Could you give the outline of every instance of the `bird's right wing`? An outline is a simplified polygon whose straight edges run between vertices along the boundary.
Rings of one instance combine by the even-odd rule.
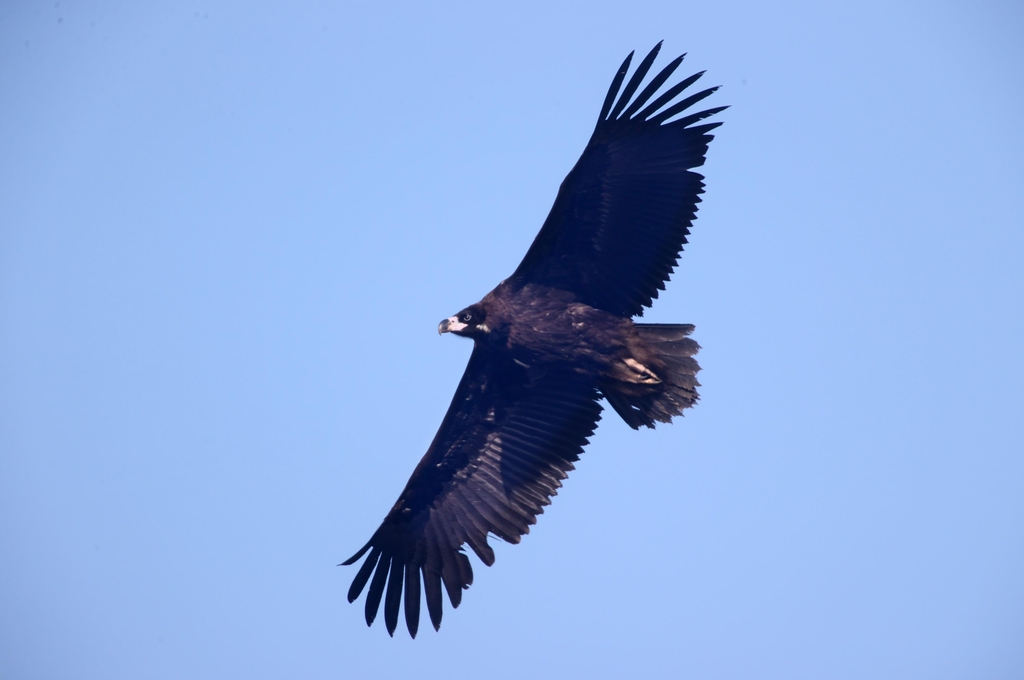
[[[344,564],[352,564],[369,551],[350,588],[347,599],[352,603],[370,582],[365,608],[367,625],[372,625],[383,597],[387,632],[394,634],[404,588],[405,617],[410,634],[415,636],[418,627],[421,582],[432,624],[438,629],[442,616],[442,582],[453,607],[460,605],[462,592],[472,583],[472,568],[463,547],[466,543],[488,567],[494,562],[494,554],[486,539],[489,533],[516,544],[557,491],[595,429],[600,414],[599,395],[591,379],[567,368],[544,371],[526,368],[476,347],[435,439],[413,473],[399,499],[367,544]]]

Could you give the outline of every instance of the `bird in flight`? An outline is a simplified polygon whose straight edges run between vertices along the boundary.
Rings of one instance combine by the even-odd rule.
[[[442,619],[442,585],[454,609],[474,579],[466,545],[489,567],[495,561],[488,534],[517,544],[555,494],[595,430],[605,400],[632,429],[669,421],[697,401],[698,344],[689,337],[693,325],[633,323],[653,302],[675,268],[703,193],[703,176],[692,170],[702,165],[717,122],[701,123],[725,106],[679,116],[718,89],[712,87],[678,100],[679,95],[701,77],[702,72],[679,81],[652,100],[686,56],[671,61],[633,98],[660,51],[660,42],[642,61],[619,94],[634,53],[628,55],[612,81],[594,131],[579,160],[562,183],[549,215],[516,271],[480,300],[441,322],[437,330],[473,339],[474,347],[466,369],[437,434],[398,499],[370,540],[343,565],[351,565],[368,553],[347,593],[352,603],[370,583],[364,609],[368,626],[375,620],[383,598],[386,629],[393,636],[402,602],[410,636],[417,634],[422,590],[432,625],[438,630]]]

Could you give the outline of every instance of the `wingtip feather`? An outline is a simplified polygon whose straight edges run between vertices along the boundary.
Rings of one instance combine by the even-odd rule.
[[[626,57],[615,76],[610,86],[601,110],[599,117],[599,123],[605,120],[610,110],[621,85],[629,68],[629,66],[634,55],[634,51],[631,51]]]
[[[720,88],[716,86],[704,90],[682,100],[655,115],[648,118],[649,122],[659,125],[673,116],[678,114],[713,94]],[[700,115],[706,112],[701,112],[694,115]]]
[[[378,563],[366,598],[364,612],[367,625],[371,626],[377,616],[389,569],[391,558],[387,556],[383,556]]]
[[[388,633],[392,636],[397,627],[403,584],[403,565],[400,560],[392,558],[384,604],[385,623]]]
[[[411,637],[415,639],[418,630],[420,603],[420,588],[419,567],[414,563],[405,566],[405,593],[404,604],[406,624]]]
[[[355,601],[361,593],[379,559],[381,550],[374,549],[355,576],[347,594],[348,602],[351,603]]]
[[[373,539],[363,546],[357,553],[345,561],[336,566],[349,566],[353,564],[372,547]]]
[[[635,99],[623,114],[623,118],[631,119],[638,109],[647,102],[650,98],[664,83],[674,72],[682,62],[686,55],[685,53],[673,60],[661,70]]]
[[[645,57],[638,66],[626,86],[610,114],[609,119],[616,120],[624,109],[646,75],[661,49],[662,42],[658,42],[655,46]]]

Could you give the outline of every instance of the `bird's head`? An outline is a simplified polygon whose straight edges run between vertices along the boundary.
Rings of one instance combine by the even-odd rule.
[[[486,313],[482,306],[477,303],[466,308],[454,315],[440,322],[438,329],[439,334],[449,332],[462,336],[475,338],[484,336],[491,331],[486,322]]]

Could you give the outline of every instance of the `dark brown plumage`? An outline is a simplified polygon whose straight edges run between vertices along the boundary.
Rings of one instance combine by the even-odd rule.
[[[664,287],[678,260],[703,190],[702,176],[691,170],[702,165],[716,123],[696,124],[726,107],[718,107],[670,120],[715,91],[709,88],[673,104],[675,98],[702,75],[690,76],[649,101],[683,60],[674,59],[633,99],[660,49],[660,43],[644,59],[619,95],[633,54],[628,56],[613,80],[592,137],[578,162],[563,182],[548,218],[517,270],[479,302],[440,323],[439,330],[474,339],[472,356],[440,429],[391,511],[366,545],[343,564],[350,565],[369,553],[349,588],[348,599],[354,602],[369,582],[364,615],[371,625],[383,599],[386,628],[393,635],[403,601],[408,632],[417,635],[421,588],[433,627],[441,626],[443,586],[454,608],[474,579],[465,544],[489,567],[495,559],[487,534],[517,544],[553,497],[597,426],[602,396],[633,429],[668,421],[696,402],[697,344],[688,337],[694,326],[633,323]]]

